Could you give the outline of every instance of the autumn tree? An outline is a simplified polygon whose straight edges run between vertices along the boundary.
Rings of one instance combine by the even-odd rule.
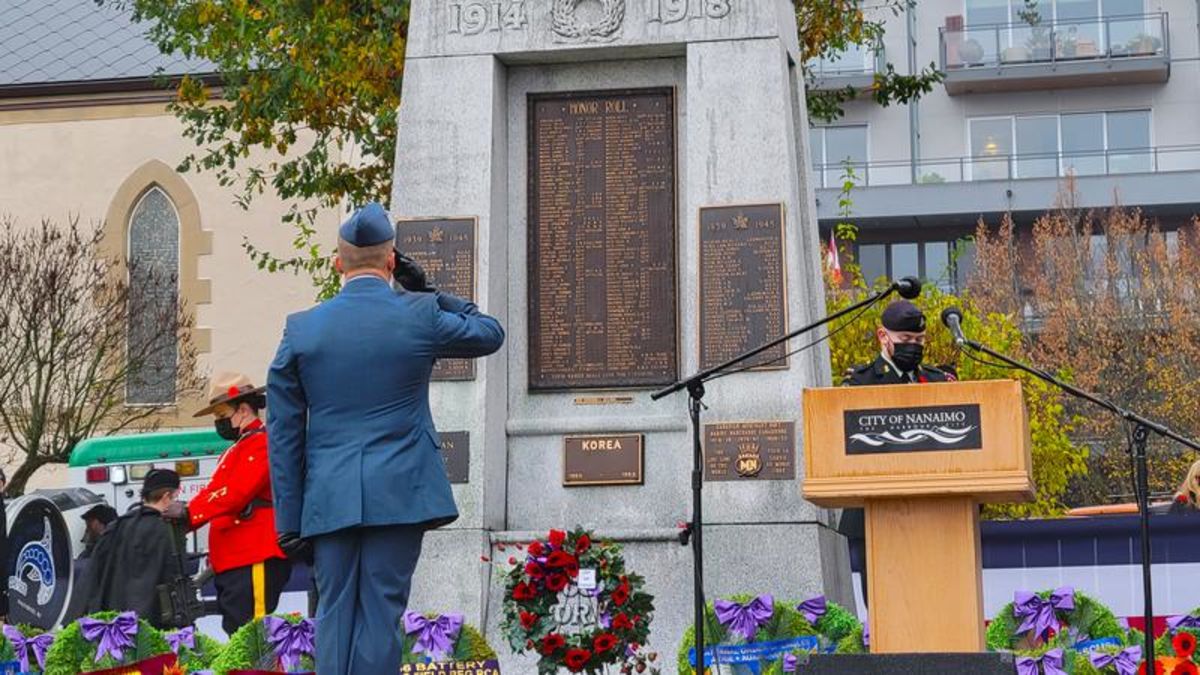
[[[0,443],[14,450],[19,464],[9,483],[8,492],[19,495],[34,472],[46,464],[66,463],[74,447],[85,438],[155,425],[155,420],[173,403],[126,405],[126,389],[132,382],[158,386],[180,397],[198,391],[195,350],[190,339],[191,319],[178,302],[162,302],[162,297],[177,297],[176,278],[100,256],[101,230],[80,226],[77,217],[64,226],[46,220],[33,227],[20,227],[13,218],[0,219]]]
[[[135,20],[147,22],[150,36],[164,53],[208,60],[214,64],[223,82],[218,90],[208,90],[199,79],[183,77],[171,109],[199,148],[182,162],[181,170],[215,171],[222,183],[236,189],[237,200],[244,208],[268,189],[292,206],[282,220],[295,231],[295,254],[281,259],[247,241],[246,248],[262,269],[295,271],[312,277],[321,294],[335,292],[338,281],[329,264],[329,243],[316,240],[315,216],[321,209],[388,199],[397,144],[396,115],[400,100],[409,12],[408,0],[258,0],[96,0],[132,8]],[[813,58],[834,58],[852,44],[874,45],[882,36],[884,18],[906,10],[912,0],[883,0],[867,17],[856,0],[795,0],[804,68]],[[880,104],[909,101],[930,89],[941,78],[932,64],[916,74],[899,74],[890,64],[873,79],[870,94]],[[829,120],[841,115],[841,105],[859,95],[853,88],[808,93],[812,119]],[[541,0],[526,3],[526,12],[548,4]]]

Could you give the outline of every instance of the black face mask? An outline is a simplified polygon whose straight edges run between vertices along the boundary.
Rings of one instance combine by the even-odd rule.
[[[219,436],[224,439],[230,441],[237,441],[241,435],[240,429],[233,425],[231,418],[223,418],[215,420],[215,429]]]
[[[923,358],[923,345],[916,343],[903,343],[894,345],[892,357],[892,361],[897,368],[903,372],[908,373],[915,372]]]

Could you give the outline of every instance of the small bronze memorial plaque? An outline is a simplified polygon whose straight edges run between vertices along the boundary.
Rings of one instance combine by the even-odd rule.
[[[639,434],[569,436],[564,438],[564,486],[629,485],[640,485],[643,481],[643,436]]]
[[[441,450],[450,484],[464,484],[469,482],[469,432],[463,431],[452,431],[450,432],[440,432]]]
[[[704,432],[705,481],[758,480],[791,480],[795,478],[795,424],[789,421],[752,421],[748,422],[705,424]]]
[[[396,221],[397,245],[401,251],[415,260],[426,271],[428,282],[438,289],[470,301],[475,300],[476,234],[476,218],[430,218],[426,219],[404,219]],[[432,380],[449,381],[474,380],[476,363],[471,359],[440,359],[434,365]]]
[[[699,255],[700,365],[702,369],[715,366],[785,333],[787,326],[783,206],[779,204],[708,207],[700,209]],[[785,345],[781,344],[754,357],[748,363],[763,369],[783,369],[787,367]]]
[[[649,89],[533,95],[529,98],[528,258],[529,386],[531,390],[644,387],[668,384],[677,378],[675,115],[672,89]]]

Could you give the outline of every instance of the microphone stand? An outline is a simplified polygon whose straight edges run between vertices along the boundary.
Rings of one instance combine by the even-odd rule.
[[[1200,450],[1200,444],[1177,433],[1163,425],[1105,399],[1062,381],[1048,372],[1018,361],[991,349],[981,343],[961,337],[960,332],[955,340],[957,344],[996,359],[1045,381],[1074,396],[1092,403],[1111,412],[1130,424],[1129,451],[1135,465],[1135,497],[1139,514],[1141,562],[1144,598],[1143,617],[1145,623],[1143,652],[1148,672],[1153,672],[1155,660],[1152,596],[1151,539],[1149,524],[1148,460],[1146,444],[1150,431],[1195,450]]]
[[[691,475],[692,499],[692,518],[680,534],[680,543],[685,546],[691,543],[694,563],[693,578],[695,634],[695,655],[694,673],[704,673],[705,622],[704,617],[705,603],[703,586],[702,507],[703,463],[701,432],[701,412],[704,407],[702,400],[705,393],[704,384],[729,368],[744,362],[761,353],[850,313],[877,303],[895,292],[901,291],[901,282],[893,282],[887,289],[877,292],[865,299],[812,323],[743,353],[719,365],[708,368],[678,381],[653,393],[650,398],[655,401],[676,392],[686,389],[689,395],[689,413],[692,430],[693,452],[693,467]],[[910,288],[915,284],[918,294],[920,289],[919,282],[905,278]]]

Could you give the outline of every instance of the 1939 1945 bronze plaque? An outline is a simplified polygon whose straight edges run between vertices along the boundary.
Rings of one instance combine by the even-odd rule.
[[[631,484],[640,485],[643,481],[643,436],[639,434],[614,434],[608,435],[570,436],[564,438],[564,486],[626,485]]]
[[[787,326],[784,233],[784,217],[782,204],[704,207],[700,210],[699,263],[700,365],[702,369],[719,365],[736,356],[768,342],[786,332]],[[781,344],[750,359],[746,364],[761,369],[781,369],[787,367],[785,345]]]
[[[396,222],[397,244],[401,251],[415,260],[426,272],[428,282],[440,290],[474,302],[476,254],[476,218],[431,218],[426,219],[403,219]],[[474,380],[476,363],[471,359],[440,359],[435,364],[432,375],[433,381]]]
[[[536,94],[529,97],[529,222],[528,226],[529,386],[532,390],[655,386],[670,383],[677,378],[675,123],[673,90],[667,89]]]
[[[704,438],[705,480],[714,481],[745,480],[790,480],[795,478],[795,424],[789,421],[749,421],[745,422],[704,424]]]

